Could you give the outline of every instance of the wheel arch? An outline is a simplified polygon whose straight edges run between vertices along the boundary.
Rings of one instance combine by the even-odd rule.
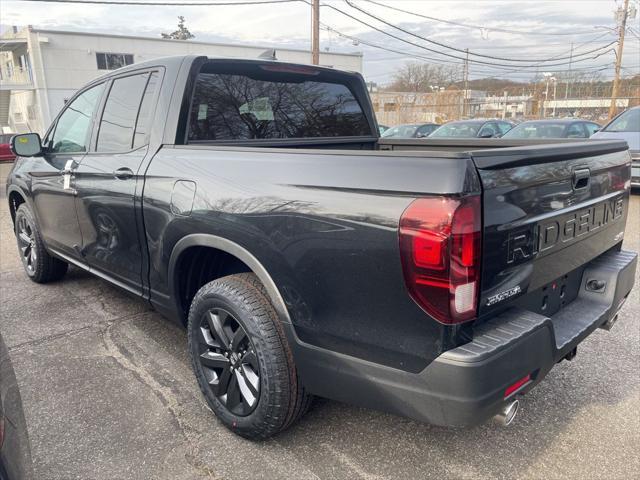
[[[230,255],[246,265],[259,279],[263,284],[272,303],[279,317],[286,323],[291,323],[291,319],[283,298],[273,279],[261,262],[251,253],[240,245],[225,238],[209,234],[190,234],[178,241],[172,251],[169,262],[168,274],[169,290],[174,300],[177,312],[182,315],[184,307],[180,293],[180,283],[178,277],[178,267],[184,254],[192,247],[206,247]]]
[[[19,187],[14,185],[10,185],[7,191],[7,197],[9,204],[9,208],[13,224],[15,221],[15,216],[18,208],[21,204],[26,203],[28,204],[27,200],[27,196]]]

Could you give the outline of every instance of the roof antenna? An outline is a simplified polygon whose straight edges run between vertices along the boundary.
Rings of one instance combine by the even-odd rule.
[[[276,54],[276,50],[274,49],[270,49],[266,50],[257,57],[261,59],[273,60],[277,60]]]

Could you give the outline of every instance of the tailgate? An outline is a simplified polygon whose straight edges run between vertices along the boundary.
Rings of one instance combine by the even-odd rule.
[[[547,315],[553,315],[577,295],[584,265],[608,250],[620,244],[623,238],[629,202],[630,168],[631,162],[626,142],[586,142],[571,144],[521,147],[479,151],[471,153],[479,173],[483,189],[483,254],[479,316],[485,316],[510,304],[526,305],[528,309]]]

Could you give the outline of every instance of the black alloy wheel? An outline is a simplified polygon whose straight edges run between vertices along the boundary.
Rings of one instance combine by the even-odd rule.
[[[254,273],[233,274],[213,280],[201,287],[191,302],[188,321],[189,354],[196,379],[208,405],[222,423],[236,434],[255,440],[268,438],[287,428],[298,420],[309,408],[312,398],[306,391],[299,378],[282,322],[272,304],[264,286]]]
[[[19,249],[21,253],[21,257],[24,267],[28,274],[33,275],[35,272],[38,257],[35,243],[36,241],[34,231],[32,227],[25,216],[18,217],[17,228],[17,237]]]
[[[67,271],[68,267],[67,263],[49,254],[44,245],[39,228],[38,224],[28,206],[24,202],[16,209],[14,220],[14,229],[21,260],[26,273],[31,280],[37,283],[46,283],[61,279]]]
[[[257,357],[253,346],[244,328],[236,318],[229,312],[220,308],[214,308],[204,313],[199,326],[199,360],[213,395],[233,414],[239,416],[247,416],[254,410],[258,403],[260,395],[260,370]]]

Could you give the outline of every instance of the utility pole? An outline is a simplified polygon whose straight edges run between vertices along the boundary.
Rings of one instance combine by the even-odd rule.
[[[543,75],[545,79],[545,83],[546,85],[544,95],[544,100],[541,118],[546,118],[546,105],[548,100],[549,90],[549,80],[552,74],[547,72],[546,71]]]
[[[319,20],[320,10],[320,0],[312,0],[312,64],[319,65],[320,45],[320,24]]]
[[[468,92],[469,70],[469,49],[467,48],[465,49],[466,55],[464,66],[464,85],[463,106],[463,119],[467,116]]]
[[[506,121],[507,109],[508,96],[508,92],[506,89],[504,92],[503,106],[502,119]]]
[[[619,91],[620,78],[620,74],[624,42],[627,18],[629,11],[629,0],[625,0],[621,12],[620,8],[617,13],[617,17],[620,16],[619,31],[619,37],[615,68],[615,74],[612,88],[610,108],[609,109],[609,120],[615,116],[617,109],[617,102],[616,102]]]
[[[572,59],[573,54],[574,44],[572,41],[571,44],[570,57],[569,59],[568,74],[565,85],[565,100],[568,98],[570,86],[571,79]]]

